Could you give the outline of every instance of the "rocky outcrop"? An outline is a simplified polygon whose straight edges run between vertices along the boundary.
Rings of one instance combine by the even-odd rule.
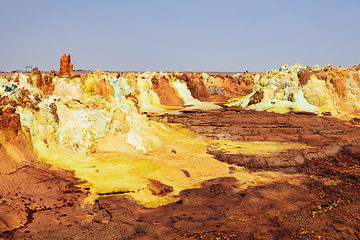
[[[254,77],[257,75],[253,73],[238,73],[237,75],[231,76],[228,75],[224,76],[220,74],[218,75],[212,76],[213,82],[213,84],[217,84],[209,87],[210,92],[210,96],[215,94],[212,94],[214,86],[219,87],[217,88],[221,90],[221,94],[217,91],[215,91],[216,95],[222,95],[227,99],[232,97],[239,96],[244,96],[250,93],[254,84]]]
[[[63,76],[69,76],[73,75],[72,70],[73,72],[73,64],[71,63],[70,54],[69,55],[63,54],[60,60],[60,75]]]
[[[165,76],[157,77],[159,76],[153,76],[151,80],[153,87],[154,92],[158,95],[160,99],[160,103],[163,105],[170,106],[182,106],[185,102],[181,99],[180,99],[175,90],[170,86],[169,81]]]
[[[207,101],[209,98],[209,90],[205,85],[204,80],[203,82],[201,74],[197,74],[191,75],[190,76],[186,73],[183,73],[185,74],[175,76],[179,79],[186,82],[187,84],[187,86],[191,93],[192,97],[201,101]]]
[[[239,73],[232,76],[219,74],[213,75],[209,75],[205,73],[185,73],[176,75],[176,78],[181,81],[186,83],[189,90],[190,90],[192,97],[201,101],[218,102],[223,102],[228,100],[229,98],[243,96],[250,94],[255,82],[260,78],[261,74],[259,73],[252,73],[246,72],[244,73]]]
[[[249,101],[248,106],[253,105],[259,103],[263,100],[264,96],[264,91],[263,91],[260,89],[256,91],[251,97]]]
[[[350,78],[350,77],[358,83],[360,82],[359,79],[359,75],[357,75],[353,74],[351,70],[349,71],[342,71],[338,69],[334,68],[326,72],[327,73],[326,77],[334,87],[335,91],[339,97],[344,97],[347,93],[347,86],[348,78]]]
[[[312,71],[311,69],[309,70],[305,68],[306,69],[300,69],[297,75],[298,75],[299,83],[300,81],[301,86],[305,86],[310,79],[311,76],[314,75],[319,79],[323,80],[327,80],[327,75],[325,71],[323,70]]]
[[[9,132],[10,135],[16,136],[19,132],[21,128],[20,117],[21,116],[17,113],[15,108],[11,106],[6,106],[8,107],[3,107],[0,112],[1,122],[0,129],[4,131]]]
[[[14,108],[18,106],[20,106],[24,108],[27,107],[32,109],[36,111],[40,110],[39,109],[38,105],[41,101],[40,95],[36,93],[32,95],[29,90],[21,88],[22,89],[17,90],[16,95],[10,96],[0,96],[0,106],[3,107],[10,106]]]
[[[110,100],[114,95],[114,90],[113,86],[108,82],[110,81],[103,79],[99,79],[101,80],[97,80],[93,87],[91,91],[93,95],[97,95],[101,96],[107,100]]]
[[[249,108],[259,110],[266,110],[284,113],[294,111],[305,111],[320,114],[324,112],[329,112],[334,116],[347,118],[346,115],[355,116],[359,116],[360,106],[360,74],[356,67],[347,68],[339,67],[333,67],[329,65],[322,67],[316,65],[311,67],[298,64],[294,64],[293,66],[280,70],[267,71],[256,81],[252,91],[256,91],[263,90],[264,96],[261,100],[262,104],[248,104]],[[239,105],[244,106],[245,102],[241,100]]]
[[[41,91],[43,91],[45,99],[46,98],[48,98],[54,92],[55,88],[55,86],[53,82],[53,78],[46,75],[42,75],[40,72],[37,76],[36,85]]]
[[[234,75],[233,79],[236,80],[238,85],[246,84],[245,85],[247,86],[251,86],[251,87],[255,84],[253,83],[259,79],[256,78],[260,78],[263,73],[256,73],[248,72],[248,71],[243,73],[239,73],[235,75]]]

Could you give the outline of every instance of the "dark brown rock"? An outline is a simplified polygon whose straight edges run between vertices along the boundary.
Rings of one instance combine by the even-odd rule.
[[[191,177],[190,173],[186,170],[185,169],[181,169],[185,175],[187,177]]]
[[[156,180],[150,179],[151,183],[149,183],[147,187],[151,190],[154,195],[161,196],[165,196],[172,192],[173,192],[173,187],[166,185]]]
[[[201,101],[207,101],[210,95],[209,96],[209,91],[202,80],[200,74],[195,74],[197,75],[193,75],[189,76],[185,75],[185,76],[187,79],[187,86],[191,93],[192,97]]]
[[[317,78],[321,80],[327,80],[327,72],[323,70],[314,71],[306,69],[300,69],[300,71],[298,73],[298,78],[301,85],[301,86],[305,86],[310,79],[311,75],[316,75]]]
[[[40,72],[37,76],[36,85],[40,90],[41,88],[44,84],[44,81],[43,81],[41,73]]]
[[[263,100],[264,96],[264,91],[263,91],[260,89],[256,91],[250,98],[248,105],[249,106],[259,103]]]
[[[11,139],[15,137],[21,129],[20,116],[19,114],[15,112],[17,110],[11,106],[6,106],[8,107],[1,108],[0,115],[1,118],[0,129],[3,130],[3,134],[4,134],[6,139]]]
[[[54,116],[55,120],[55,122],[59,123],[57,122],[59,122],[59,117],[57,113],[57,107],[55,103],[54,102],[49,105],[51,114]]]

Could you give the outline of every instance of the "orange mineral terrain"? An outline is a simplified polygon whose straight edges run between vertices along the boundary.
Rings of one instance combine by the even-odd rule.
[[[69,55],[64,54],[60,61],[60,71],[44,73],[35,68],[31,73],[4,74],[0,79],[0,156],[0,237],[7,239],[356,239],[360,238],[360,66],[349,67],[284,65],[278,70],[255,73],[251,72],[227,74],[216,73],[142,72],[104,72],[100,69],[87,74],[74,71]]]

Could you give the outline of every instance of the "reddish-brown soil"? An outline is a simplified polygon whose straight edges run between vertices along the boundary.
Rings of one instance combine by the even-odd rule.
[[[225,139],[235,141],[258,142],[287,142],[304,143],[314,148],[303,150],[296,150],[288,151],[272,157],[265,157],[241,155],[233,155],[218,151],[208,151],[212,154],[219,160],[244,166],[259,168],[270,167],[286,168],[294,166],[316,157],[325,157],[334,155],[343,150],[355,153],[360,153],[359,147],[360,141],[360,133],[359,122],[355,119],[349,122],[345,122],[335,118],[326,116],[318,116],[314,114],[302,112],[283,114],[262,111],[246,110],[240,107],[224,107],[223,109],[210,112],[198,111],[186,111],[180,115],[167,115],[168,123],[180,123],[192,130],[211,138],[220,139]]]
[[[56,190],[53,194],[61,202],[54,207],[49,206],[43,209],[32,208],[25,226],[2,234],[2,238],[17,239],[239,239],[360,239],[360,157],[358,144],[360,137],[357,121],[343,122],[334,118],[294,113],[283,115],[274,113],[250,111],[235,107],[225,109],[208,112],[200,111],[185,112],[180,115],[167,115],[168,122],[181,123],[193,130],[210,138],[228,139],[235,141],[269,141],[305,143],[314,147],[310,150],[295,150],[272,157],[260,157],[232,155],[222,152],[208,152],[220,160],[244,166],[251,171],[279,171],[295,176],[302,175],[296,184],[281,180],[242,190],[235,178],[219,178],[204,182],[201,188],[184,190],[179,195],[181,201],[152,209],[148,209],[138,205],[132,200],[120,194],[101,197],[92,209],[84,211],[78,210],[78,203],[84,197],[72,187],[67,187],[62,183],[76,181],[69,175],[65,178],[56,173],[47,173],[37,182]],[[13,174],[28,173],[29,178],[39,178],[39,173],[30,174],[30,167]],[[20,191],[20,195],[10,195],[14,199],[22,199],[25,193]],[[31,194],[24,201],[33,201]],[[44,199],[52,196],[45,195]]]

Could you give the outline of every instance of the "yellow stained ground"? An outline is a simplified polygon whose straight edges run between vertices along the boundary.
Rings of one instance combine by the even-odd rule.
[[[241,167],[218,161],[207,153],[208,142],[191,132],[178,125],[172,125],[171,130],[162,123],[152,122],[154,130],[164,144],[157,147],[152,152],[144,154],[130,148],[126,151],[109,153],[101,152],[95,154],[81,155],[53,145],[48,147],[41,141],[34,141],[34,147],[38,154],[39,159],[56,167],[67,169],[75,172],[76,177],[86,181],[81,187],[89,190],[90,194],[89,200],[93,200],[99,194],[124,192],[132,197],[138,202],[148,207],[155,207],[176,201],[176,196],[181,190],[199,187],[203,181],[220,177],[235,177],[243,188],[285,178],[291,178],[295,181],[295,176],[288,177],[284,174],[271,172],[252,173]],[[151,178],[173,187],[174,191],[165,197],[154,196],[147,186],[150,182]],[[270,149],[277,144],[270,145],[255,143],[253,147],[266,147]],[[189,171],[191,178],[185,175],[182,169]],[[230,165],[234,167],[235,171],[229,172]],[[226,142],[218,141],[221,146]],[[250,152],[251,144],[246,149]],[[228,141],[224,146],[229,146]],[[171,150],[175,149],[176,153]]]
[[[209,140],[209,146],[211,150],[221,150],[227,153],[232,154],[254,155],[265,156],[272,156],[284,151],[291,149],[303,149],[310,148],[310,146],[301,143],[283,142],[237,142],[225,140]]]

